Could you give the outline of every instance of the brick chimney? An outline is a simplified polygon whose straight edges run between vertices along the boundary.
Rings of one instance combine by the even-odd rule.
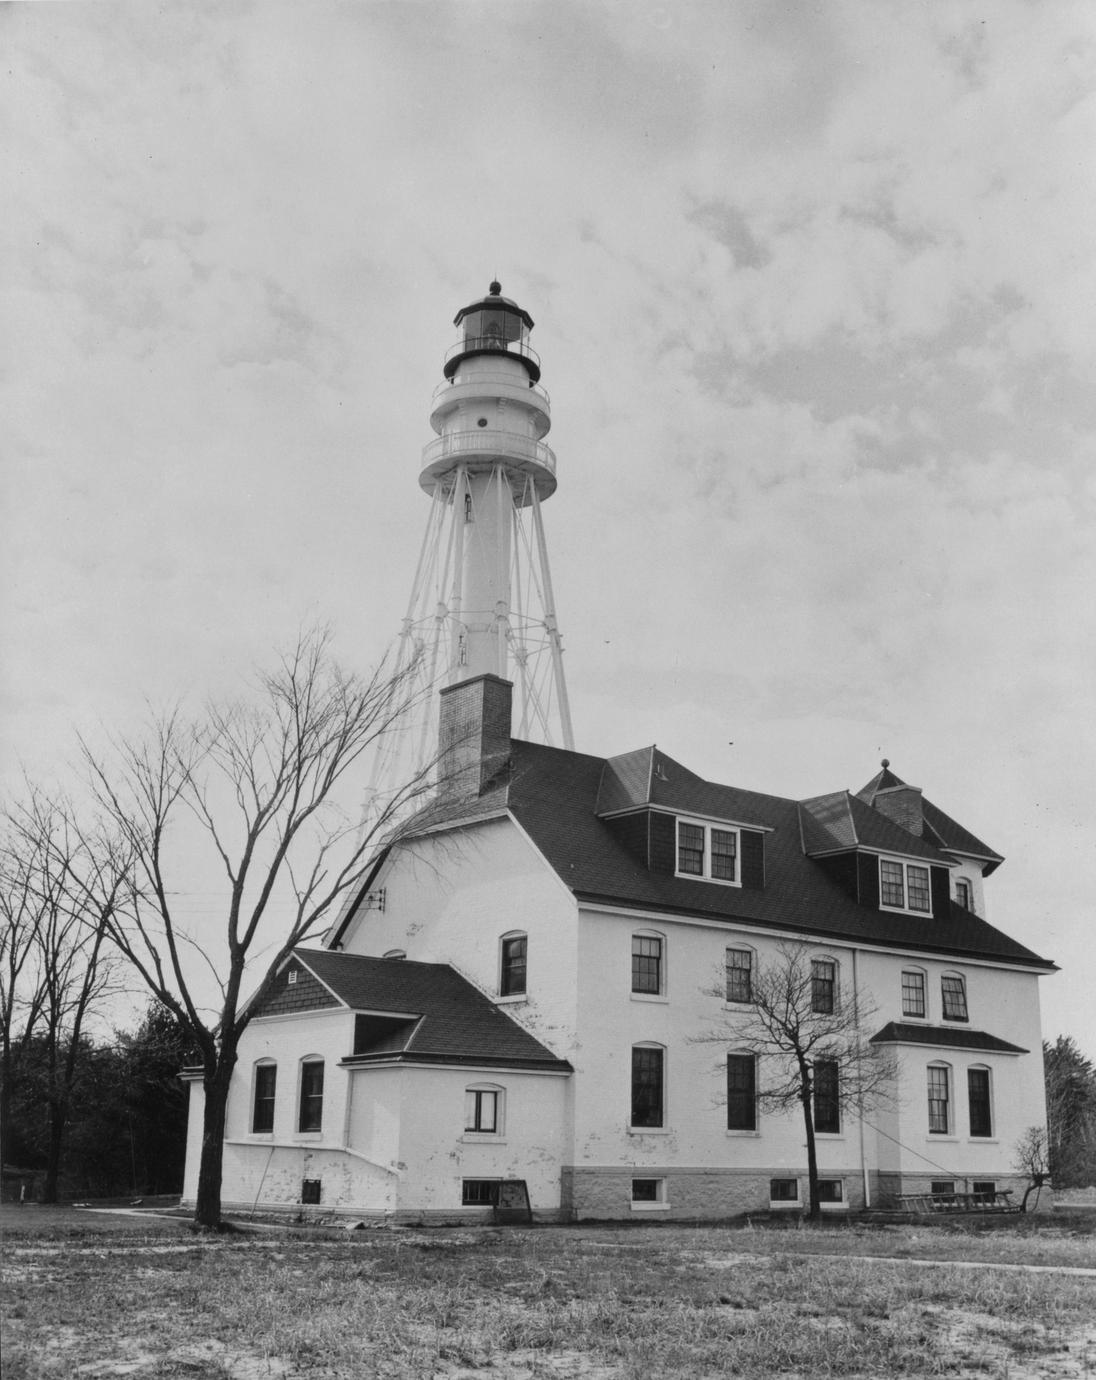
[[[923,833],[922,789],[918,787],[902,784],[884,788],[876,792],[871,802],[873,807],[890,820],[920,838]]]
[[[438,771],[439,793],[444,798],[477,798],[509,763],[511,750],[512,683],[493,674],[483,674],[443,688],[440,692],[439,755]]]

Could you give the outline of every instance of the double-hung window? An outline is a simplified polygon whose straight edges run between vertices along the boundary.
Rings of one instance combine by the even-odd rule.
[[[744,1131],[755,1131],[757,1127],[756,1096],[756,1060],[754,1054],[732,1053],[727,1056],[727,1125],[729,1130]]]
[[[752,998],[753,952],[749,949],[730,948],[726,949],[726,1002],[743,1003],[750,1003]]]
[[[271,1133],[274,1128],[275,1094],[276,1086],[277,1066],[273,1062],[256,1065],[255,1073],[252,1133]]]
[[[679,819],[677,823],[677,875],[695,877],[739,885],[739,833],[737,829],[724,828],[704,822]]]
[[[990,1085],[990,1071],[986,1068],[971,1067],[967,1072],[970,1137],[991,1137],[993,1133]]]
[[[904,970],[901,975],[902,987],[902,1015],[922,1018],[926,1017],[926,992],[925,973],[919,970]]]
[[[659,995],[663,990],[663,941],[660,936],[640,933],[632,936],[631,981],[631,991],[638,994],[649,995]]]
[[[299,1132],[319,1132],[322,1128],[324,1082],[324,1062],[320,1060],[306,1060],[301,1064],[299,1127]]]
[[[837,966],[833,960],[825,959],[813,959],[811,965],[811,1009],[814,1014],[831,1014],[836,1010]]]
[[[637,1045],[632,1048],[631,1077],[631,1126],[635,1128],[658,1128],[664,1126],[664,1048],[654,1045]]]
[[[968,1012],[965,982],[960,974],[944,974],[941,979],[942,1011],[944,1020],[964,1022],[968,1021]]]
[[[927,1073],[928,1115],[928,1127],[930,1134],[946,1135],[951,1132],[950,1070],[945,1065],[929,1065]]]
[[[838,1061],[830,1059],[816,1060],[813,1066],[813,1120],[815,1132],[840,1133],[840,1090]]]
[[[502,937],[501,945],[500,996],[522,995],[526,993],[527,969],[527,936],[523,934],[517,934]]]
[[[885,908],[906,910],[919,913],[932,914],[930,874],[928,866],[882,858],[879,863],[880,903]]]

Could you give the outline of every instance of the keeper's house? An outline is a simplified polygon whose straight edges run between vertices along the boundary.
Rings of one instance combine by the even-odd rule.
[[[806,1205],[806,1158],[801,1116],[757,1110],[766,1069],[734,1044],[734,1016],[749,999],[750,974],[783,942],[808,944],[820,1001],[865,993],[878,1010],[876,1039],[895,1047],[899,1085],[891,1106],[862,1122],[815,1101],[825,1205],[836,1212],[924,1190],[974,1192],[1016,1188],[1012,1150],[1024,1130],[1045,1120],[1037,981],[1052,965],[987,923],[984,883],[1003,858],[885,767],[864,789],[797,801],[709,783],[652,747],[609,759],[510,740],[510,684],[484,674],[442,692],[445,795],[384,853],[319,948],[297,950],[254,1000],[229,1103],[222,1192],[226,1206],[447,1221],[481,1217],[519,1182],[540,1219],[726,1216]],[[185,1201],[195,1198],[201,1123],[201,1085],[193,1083]],[[726,1049],[693,1040],[725,1020]]]

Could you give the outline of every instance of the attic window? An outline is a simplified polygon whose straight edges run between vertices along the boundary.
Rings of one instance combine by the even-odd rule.
[[[881,908],[908,911],[923,914],[931,914],[932,908],[931,898],[930,871],[928,866],[910,863],[894,859],[880,858],[879,863],[880,902]]]
[[[292,985],[296,984],[298,980],[299,974],[298,970],[293,969],[288,972],[287,979],[287,984]]]
[[[740,885],[738,866],[739,848],[739,833],[738,829],[721,827],[703,821],[678,818],[677,823],[677,861],[676,872],[677,876],[696,877],[729,885]]]

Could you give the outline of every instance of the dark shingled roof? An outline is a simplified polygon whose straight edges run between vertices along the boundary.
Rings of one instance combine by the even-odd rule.
[[[983,860],[987,864],[984,872],[988,875],[1004,861],[1002,856],[960,825],[929,800],[922,799],[922,808],[926,839],[944,850]],[[870,807],[878,792],[908,784],[889,770],[889,763],[868,783],[855,796]]]
[[[565,1072],[572,1066],[552,1053],[449,965],[369,957],[326,950],[296,949],[293,956],[351,1010],[407,1020],[375,1021],[369,1051],[351,1058],[352,1063],[395,1058],[405,1062],[459,1063],[516,1068],[533,1068]]]
[[[1029,1051],[985,1032],[974,1030],[931,1027],[924,1027],[910,1023],[890,1022],[871,1038],[871,1043],[908,1043],[970,1050],[1022,1054]]]
[[[706,782],[657,750],[650,748],[650,803],[765,829],[765,890],[730,887],[648,871],[597,813],[597,805],[635,809],[643,773],[642,753],[610,759],[514,740],[508,800],[510,810],[562,880],[579,899],[757,925],[874,944],[993,959],[1042,968],[1054,966],[969,911],[953,904],[948,917],[910,916],[860,905],[821,864],[805,854],[798,801]],[[931,842],[918,839],[853,797],[847,815],[864,845],[947,862]]]

